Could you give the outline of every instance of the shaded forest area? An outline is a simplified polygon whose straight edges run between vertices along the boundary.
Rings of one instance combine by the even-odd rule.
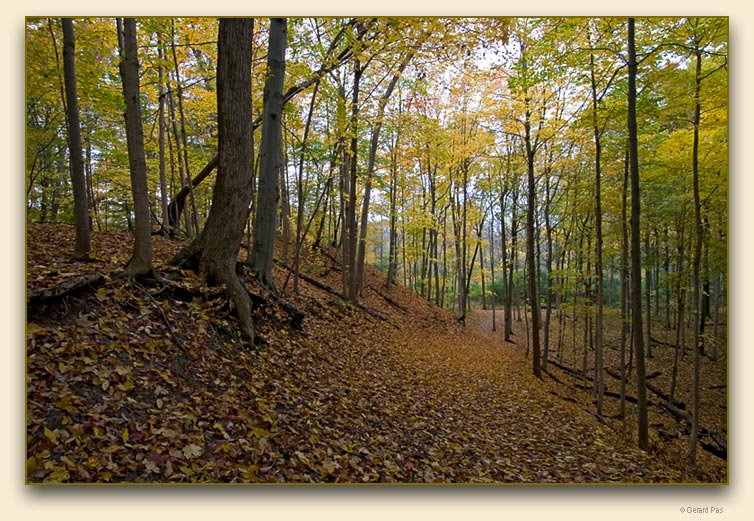
[[[26,19],[27,386],[27,480],[31,482],[290,482],[727,482],[728,27],[726,18],[410,18],[211,18]]]

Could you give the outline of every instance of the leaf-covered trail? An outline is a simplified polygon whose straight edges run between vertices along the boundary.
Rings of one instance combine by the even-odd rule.
[[[548,392],[549,385],[531,376],[530,363],[514,345],[501,342],[500,336],[488,332],[485,312],[470,315],[466,329],[445,331],[441,334],[420,327],[404,340],[396,361],[405,376],[395,376],[393,394],[405,404],[390,417],[403,433],[407,451],[417,458],[417,479],[424,482],[433,480],[515,482],[643,482],[683,480],[683,476],[654,462],[650,456],[623,443],[577,405],[567,402]]]

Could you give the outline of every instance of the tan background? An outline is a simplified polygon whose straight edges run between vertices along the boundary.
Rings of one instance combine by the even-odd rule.
[[[754,348],[747,325],[752,323],[752,279],[747,261],[754,252],[748,240],[752,233],[752,149],[754,41],[754,13],[742,0],[686,1],[633,0],[624,4],[635,10],[629,13],[621,4],[589,0],[547,1],[466,0],[459,2],[428,0],[380,0],[375,2],[291,0],[264,3],[258,0],[180,3],[139,0],[109,3],[91,0],[18,2],[12,0],[3,7],[0,35],[4,76],[0,83],[3,124],[1,128],[4,168],[0,169],[0,220],[11,239],[0,257],[2,280],[0,391],[0,509],[8,520],[206,521],[281,520],[331,521],[336,519],[437,520],[605,520],[742,520],[754,513],[752,466],[752,352]],[[617,15],[624,16],[671,15],[730,16],[731,86],[730,265],[730,361],[730,486],[687,487],[677,486],[642,487],[612,486],[491,486],[304,487],[300,486],[257,487],[175,486],[168,487],[112,486],[43,487],[24,485],[24,291],[24,201],[23,164],[24,142],[24,16],[127,15],[359,15],[522,15]],[[712,506],[725,509],[722,515],[680,514],[681,507]]]

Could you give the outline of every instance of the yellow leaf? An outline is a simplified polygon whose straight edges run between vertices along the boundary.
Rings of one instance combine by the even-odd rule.
[[[27,476],[29,475],[36,470],[37,464],[37,460],[35,456],[31,456],[26,459],[26,470]]]
[[[48,476],[44,478],[44,482],[64,482],[70,479],[70,473],[65,467],[59,466],[55,466],[52,471]]]
[[[266,438],[270,436],[270,431],[261,427],[257,426],[254,426],[251,430],[253,434],[259,438]]]
[[[52,443],[57,444],[58,442],[58,438],[57,434],[53,431],[46,427],[45,426],[44,433],[45,437],[47,437]]]
[[[124,443],[127,443],[129,438],[129,433],[128,428],[125,428],[122,432],[122,433],[121,437]]]

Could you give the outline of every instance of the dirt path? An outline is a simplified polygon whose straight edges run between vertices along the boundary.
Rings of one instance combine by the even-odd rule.
[[[437,335],[430,331],[419,331],[408,339],[401,354],[402,364],[414,377],[409,386],[400,391],[409,394],[412,402],[400,430],[413,441],[412,452],[429,457],[425,479],[431,481],[439,469],[447,477],[462,481],[538,482],[681,481],[685,478],[676,472],[657,464],[650,455],[626,445],[579,406],[565,401],[551,393],[553,386],[531,376],[530,361],[523,356],[520,346],[503,343],[500,332],[493,334],[487,326],[492,313],[476,312],[469,317],[466,329],[454,334]]]

